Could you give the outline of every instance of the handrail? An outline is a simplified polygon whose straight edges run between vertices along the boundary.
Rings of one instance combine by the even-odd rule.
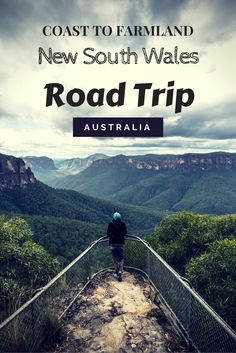
[[[232,337],[232,338],[236,340],[236,333],[213,309],[195,290],[192,286],[189,285],[189,281],[182,277],[159,255],[148,245],[146,241],[145,242],[142,238],[135,236],[131,236],[134,237],[143,243],[159,260],[161,262],[165,265],[174,276],[178,278],[178,279],[200,303],[204,306],[207,311],[211,313],[218,322],[224,326],[224,327]]]
[[[26,308],[36,299],[40,296],[41,296],[43,292],[49,288],[60,278],[71,268],[87,253],[98,243],[108,240],[108,236],[103,236],[98,239],[90,243],[88,247],[77,257],[68,265],[61,271],[43,287],[36,289],[35,292],[34,296],[24,304],[17,310],[0,324],[0,329],[10,322],[11,321]],[[141,239],[138,237],[133,235],[129,235],[128,237],[127,235],[127,239]]]
[[[192,287],[190,282],[186,279],[182,277],[157,253],[153,250],[148,242],[136,235],[128,234],[126,239],[142,244],[147,251],[146,265],[143,267],[141,262],[140,271],[146,274],[150,281],[160,293],[160,295],[164,301],[176,318],[177,322],[185,331],[186,319],[186,313],[183,319],[180,309],[173,304],[173,301],[177,293],[180,302],[182,301],[181,292],[178,287],[181,286],[183,292],[184,291],[186,299],[190,298],[190,310],[187,319],[192,320],[191,315],[191,300],[193,300],[195,310],[201,310],[200,313],[211,318],[214,331],[212,332],[218,332],[214,325],[219,324],[218,328],[222,331],[223,336],[226,341],[232,339],[235,344],[231,342],[230,349],[235,346],[236,348],[236,334],[230,326],[218,315]],[[29,307],[32,309],[34,302],[50,288],[61,278],[65,275],[70,275],[70,271],[77,263],[81,264],[80,260],[88,253],[88,260],[90,257],[90,252],[96,245],[101,244],[109,240],[108,236],[103,236],[98,239],[90,243],[88,247],[77,257],[43,287],[36,290],[34,296],[23,305],[15,312],[0,324],[0,330],[10,323],[20,314]],[[155,277],[155,269],[153,273],[150,263],[155,265],[157,270],[164,270],[164,277]],[[179,291],[172,294],[169,293],[169,283],[172,287],[172,280],[174,284],[174,291]],[[198,314],[193,312],[193,324],[195,324],[199,317]],[[99,266],[104,269],[107,268],[106,262],[100,262]],[[167,287],[162,288],[162,279],[167,283]],[[190,334],[190,341],[192,331],[187,326],[187,334]],[[132,252],[136,249],[136,244],[130,248]],[[95,262],[92,266],[94,272],[96,266]],[[56,293],[54,292],[47,292],[46,295],[53,295],[49,293]],[[88,278],[86,273],[84,280]],[[200,331],[200,337],[204,330]],[[203,347],[205,348],[206,346],[204,342]],[[221,349],[225,346],[220,345]],[[85,287],[79,290],[81,292]],[[131,262],[128,265],[133,263],[131,258]],[[142,251],[144,249],[139,247]],[[150,262],[150,258],[153,262]],[[195,339],[197,337],[195,333]],[[85,267],[87,266],[85,262]],[[86,283],[82,281],[81,283]]]
[[[86,250],[85,250],[68,265],[61,271],[51,280],[43,287],[39,289],[39,291],[35,293],[35,295],[11,315],[1,323],[0,324],[0,330],[7,324],[10,322],[19,314],[24,310],[34,301],[40,296],[49,288],[60,278],[70,269],[87,253],[98,243],[104,239],[105,238],[104,236],[96,240],[89,245]]]

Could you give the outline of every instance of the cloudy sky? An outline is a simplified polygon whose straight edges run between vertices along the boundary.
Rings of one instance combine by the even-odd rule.
[[[106,0],[102,1],[94,0],[0,0],[0,48],[1,52],[0,73],[0,152],[19,156],[32,155],[46,155],[54,158],[84,156],[99,152],[113,155],[121,153],[126,154],[202,152],[221,150],[236,152],[236,105],[235,64],[234,56],[236,52],[236,0],[122,0],[118,1]],[[132,116],[164,116],[165,138],[148,139],[140,138],[132,139],[124,138],[104,139],[72,137],[72,116],[104,117],[115,116],[127,117]],[[59,25],[63,27],[77,25],[110,25],[113,29],[118,25],[130,26],[139,25],[145,26],[157,25],[163,28],[170,26],[191,25],[195,31],[191,37],[95,37],[91,32],[85,37],[44,37],[41,29],[46,25]],[[80,107],[73,108],[66,105],[62,107],[45,107],[46,93],[43,87],[50,82],[58,82],[64,85],[66,90],[78,87],[86,91],[92,88],[113,88],[123,81],[127,82],[125,106],[117,108],[105,106],[95,108],[85,104]],[[133,88],[135,83],[153,82],[153,88],[165,88],[168,81],[175,80],[175,88],[192,88],[195,93],[195,99],[192,105],[183,109],[181,113],[175,114],[173,106],[167,108],[163,102],[158,106],[152,108],[150,95],[144,107],[137,107],[137,97]],[[199,63],[186,65],[146,64],[142,58],[142,47],[149,49],[155,47],[158,51],[162,47],[171,52],[177,44],[180,52],[198,52]],[[115,53],[128,46],[139,54],[139,61],[137,65],[132,62],[128,65],[120,64],[87,65],[83,64],[83,48],[93,47],[96,53],[100,51]],[[44,60],[42,64],[38,65],[38,50],[40,46],[47,52],[50,47],[53,51],[78,52],[78,60],[76,64],[49,64]]]

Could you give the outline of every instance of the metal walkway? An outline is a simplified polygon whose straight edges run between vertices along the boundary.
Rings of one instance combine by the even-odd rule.
[[[227,324],[190,286],[184,279],[180,276],[142,239],[136,236],[128,236],[125,247],[125,264],[127,269],[135,269],[147,277],[156,290],[157,296],[167,307],[171,313],[171,317],[174,324],[199,352],[236,352],[236,334]],[[0,352],[39,351],[47,332],[49,322],[54,317],[61,318],[86,286],[91,277],[98,272],[112,266],[110,250],[105,236],[93,242],[92,244],[44,287],[38,291],[36,295],[2,323],[0,325]],[[58,306],[59,298],[63,298],[64,293],[70,293],[71,297],[70,303],[63,306]]]

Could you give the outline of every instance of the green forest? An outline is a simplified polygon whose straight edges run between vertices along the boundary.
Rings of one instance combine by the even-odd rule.
[[[155,250],[180,274],[188,279],[196,290],[215,310],[220,315],[235,329],[236,325],[236,240],[236,215],[212,216],[194,214],[189,212],[184,212],[170,215],[163,219],[160,224],[156,228],[154,233],[145,238]]]
[[[35,289],[42,287],[53,277],[57,274],[60,268],[59,261],[48,253],[42,246],[33,241],[33,234],[31,229],[27,222],[21,218],[7,218],[1,215],[0,220],[0,265],[1,269],[0,280],[0,320],[8,316],[34,294]]]
[[[38,181],[33,184],[27,186],[27,188],[20,188],[8,190],[2,190],[0,194],[0,213],[6,213],[31,216],[53,217],[77,220],[81,222],[106,225],[111,219],[112,214],[117,210],[125,216],[126,222],[130,232],[142,232],[153,229],[154,225],[160,221],[162,217],[162,212],[142,207],[134,206],[113,202],[103,200],[87,196],[71,190],[62,190],[54,189]],[[104,235],[97,232],[98,236]],[[45,223],[47,223],[47,218]]]

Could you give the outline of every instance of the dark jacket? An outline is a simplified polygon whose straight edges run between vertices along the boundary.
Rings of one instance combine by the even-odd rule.
[[[114,220],[108,224],[107,235],[109,238],[109,245],[116,244],[124,244],[125,242],[125,237],[127,234],[126,226],[125,223],[119,220]]]

